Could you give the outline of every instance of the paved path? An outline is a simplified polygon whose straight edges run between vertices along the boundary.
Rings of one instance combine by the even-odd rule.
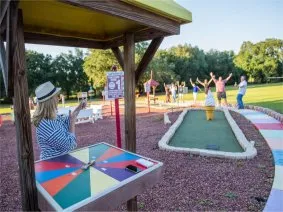
[[[275,174],[271,192],[266,205],[264,211],[268,212],[275,211],[283,211],[283,153],[283,124],[271,117],[261,112],[250,110],[239,110],[240,113],[252,122],[262,135],[264,137],[272,151],[274,160],[275,168]]]

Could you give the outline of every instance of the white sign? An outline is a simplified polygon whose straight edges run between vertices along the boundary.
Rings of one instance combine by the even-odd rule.
[[[108,89],[107,96],[105,92],[105,95],[107,100],[111,100],[124,97],[124,72],[122,71],[118,71],[116,72],[107,72],[107,87]]]
[[[145,91],[146,93],[150,93],[150,84],[148,83],[147,82],[144,86]]]
[[[88,94],[87,92],[82,92],[81,94],[81,98],[87,98]]]
[[[79,92],[78,94],[77,92],[77,96],[78,100],[80,98],[87,98],[88,94],[87,92]]]

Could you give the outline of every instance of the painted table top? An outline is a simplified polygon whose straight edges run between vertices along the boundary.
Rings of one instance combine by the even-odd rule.
[[[162,163],[131,153],[105,143],[101,143],[94,145],[74,151],[64,155],[35,162],[36,183],[39,191],[52,207],[56,210],[75,210],[118,188],[162,166]],[[136,160],[142,158],[155,163],[152,167],[146,168],[136,163]],[[134,165],[141,169],[142,171],[136,174],[124,169],[128,165]],[[97,162],[91,166],[86,170],[81,169],[82,166],[93,160]]]

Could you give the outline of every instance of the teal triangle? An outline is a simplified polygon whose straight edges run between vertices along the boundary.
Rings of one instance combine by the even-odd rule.
[[[89,158],[90,162],[92,160],[96,160],[104,154],[104,153],[111,147],[105,144],[99,144],[97,145],[96,145],[92,147],[89,148]]]
[[[90,171],[89,169],[84,171],[59,192],[53,197],[56,202],[64,209],[65,209],[87,198],[91,196],[90,181]]]

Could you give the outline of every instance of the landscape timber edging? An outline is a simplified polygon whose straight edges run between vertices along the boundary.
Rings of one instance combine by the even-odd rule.
[[[204,110],[200,108],[193,108],[191,109],[184,109],[175,122],[168,130],[161,139],[158,143],[158,145],[161,150],[181,152],[184,153],[189,153],[202,156],[215,157],[221,158],[236,159],[252,159],[257,155],[257,151],[254,146],[255,141],[248,141],[242,131],[232,117],[229,112],[227,108],[215,108],[219,111],[223,111],[228,122],[234,134],[242,148],[243,148],[244,152],[228,152],[212,150],[193,148],[178,147],[174,147],[169,145],[168,144],[171,138],[172,138],[176,131],[183,121],[184,118],[188,111],[199,110]]]
[[[283,122],[283,114],[277,112],[268,108],[266,108],[258,106],[250,105],[246,105],[245,108],[247,109],[251,109],[257,111],[262,112],[268,115],[281,122],[282,124]]]

